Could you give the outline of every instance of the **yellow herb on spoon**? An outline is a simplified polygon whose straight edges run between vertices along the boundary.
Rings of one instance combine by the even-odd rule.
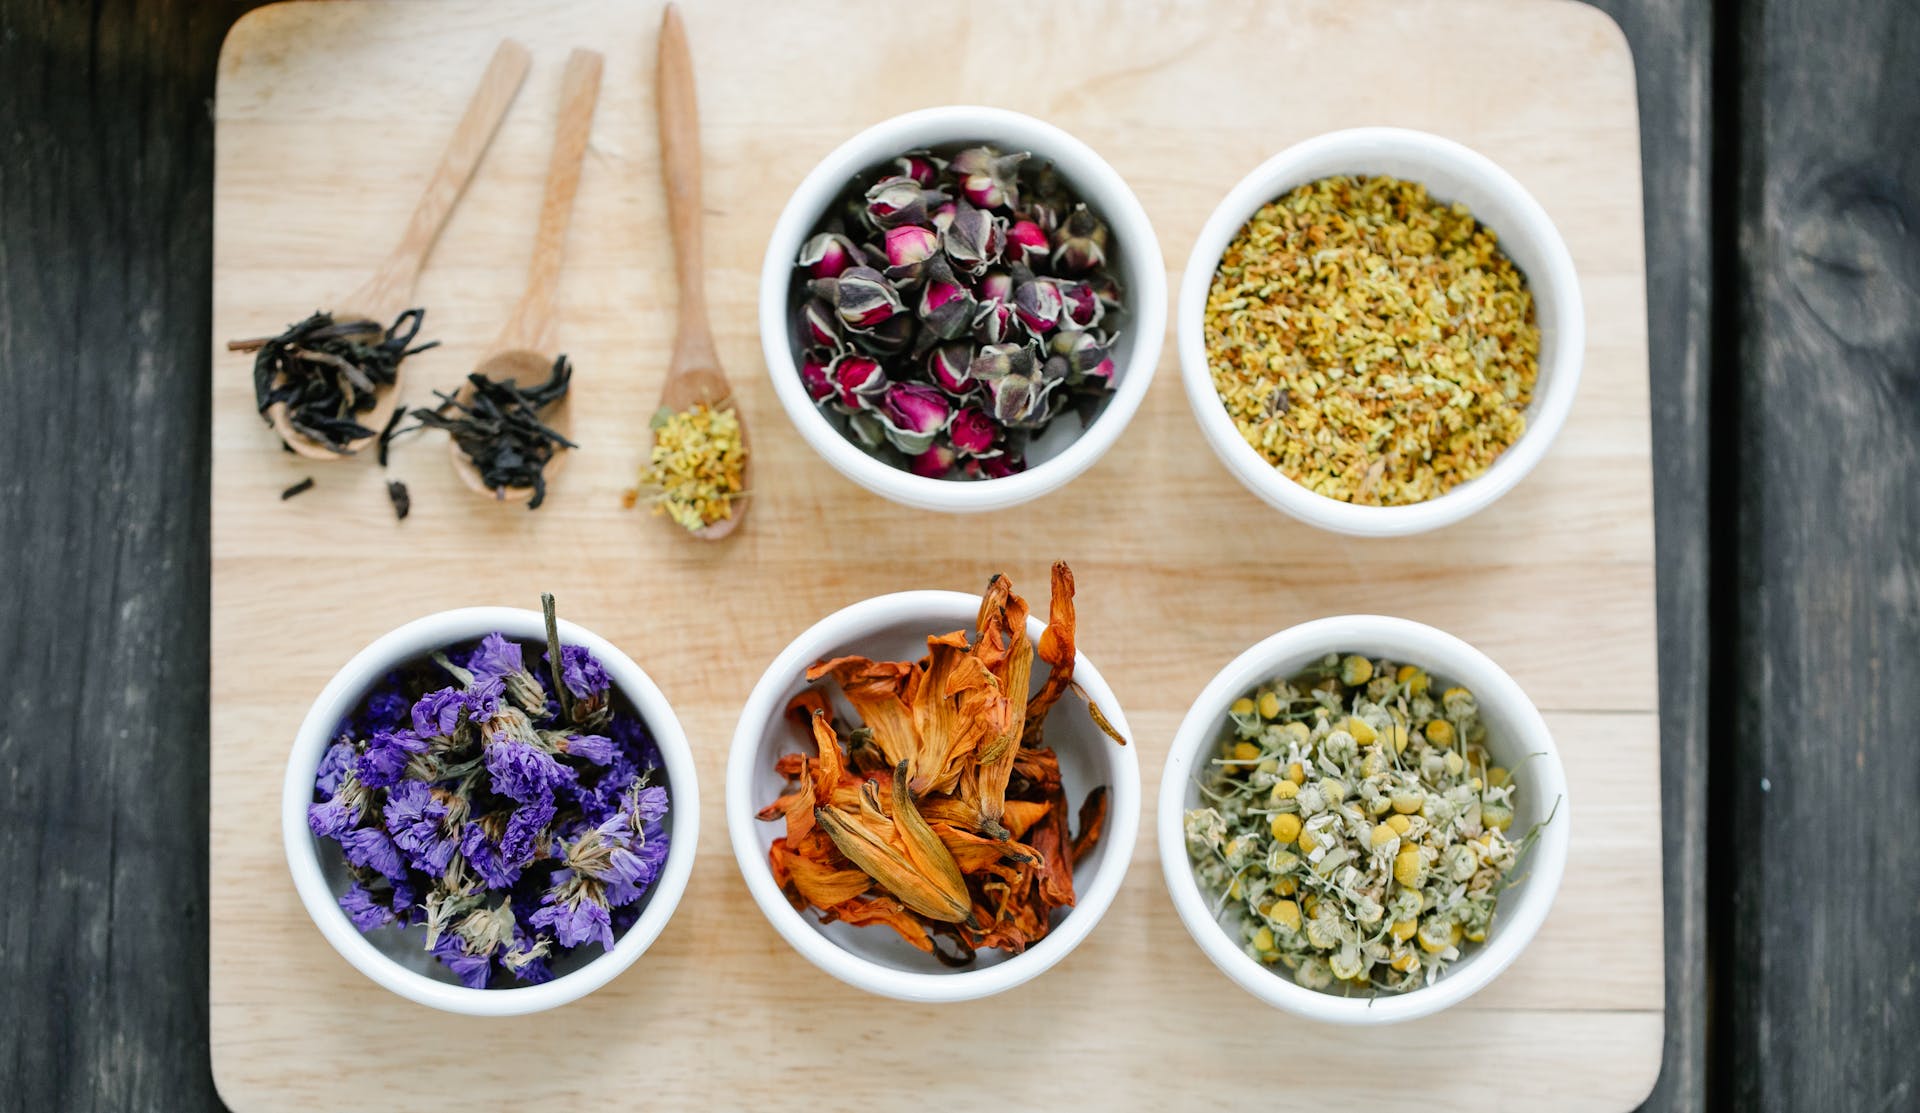
[[[733,516],[733,502],[744,494],[745,447],[737,411],[697,404],[683,411],[661,409],[650,424],[656,436],[648,467],[642,472],[642,486],[658,491],[652,499],[655,513],[663,513],[688,531],[696,531]]]

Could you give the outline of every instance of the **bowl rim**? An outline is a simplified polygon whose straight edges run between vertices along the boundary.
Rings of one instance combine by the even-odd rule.
[[[1572,819],[1564,767],[1544,718],[1517,683],[1484,653],[1451,634],[1412,620],[1378,615],[1353,614],[1324,618],[1291,626],[1249,647],[1221,670],[1197,696],[1175,734],[1161,778],[1156,813],[1156,834],[1166,888],[1188,933],[1216,967],[1247,992],[1271,1006],[1318,1022],[1352,1025],[1389,1024],[1427,1016],[1459,1003],[1489,984],[1525,950],[1544,921],[1557,895],[1567,862]],[[1249,957],[1215,918],[1193,872],[1185,844],[1186,787],[1199,754],[1215,740],[1229,704],[1303,654],[1354,651],[1417,663],[1470,688],[1483,706],[1495,706],[1518,730],[1515,745],[1540,754],[1527,769],[1542,797],[1558,796],[1558,811],[1527,858],[1528,882],[1503,898],[1496,926],[1472,960],[1429,985],[1396,996],[1342,997],[1301,986]]]
[[[1566,243],[1546,211],[1515,177],[1490,158],[1456,141],[1422,131],[1389,127],[1362,127],[1324,133],[1289,146],[1250,171],[1220,200],[1195,240],[1177,294],[1176,319],[1179,362],[1191,410],[1214,451],[1235,477],[1264,501],[1301,521],[1333,532],[1362,537],[1403,536],[1448,526],[1483,510],[1520,482],[1544,457],[1563,426],[1577,393],[1586,348],[1586,322],[1578,275]],[[1206,355],[1203,326],[1207,293],[1222,254],[1239,228],[1262,206],[1290,188],[1338,171],[1302,172],[1302,168],[1329,158],[1360,158],[1384,151],[1440,167],[1500,197],[1514,218],[1494,230],[1504,242],[1528,242],[1543,259],[1539,274],[1526,274],[1538,302],[1553,301],[1558,332],[1551,363],[1540,368],[1546,389],[1539,391],[1526,431],[1481,474],[1430,500],[1397,506],[1360,506],[1321,496],[1284,475],[1245,442],[1214,389]]]
[[[1109,850],[1086,885],[1077,887],[1075,905],[1056,927],[1027,950],[989,967],[940,973],[909,972],[886,967],[841,948],[791,905],[773,880],[757,832],[759,803],[752,798],[752,783],[759,770],[755,761],[768,722],[780,715],[792,681],[825,652],[871,633],[876,628],[926,614],[930,634],[945,621],[972,622],[982,596],[948,590],[914,590],[871,597],[841,608],[812,625],[781,650],[761,676],[745,704],[731,742],[727,766],[726,815],[736,862],[757,905],[777,932],[812,964],[846,983],[875,994],[906,1001],[929,1003],[974,1000],[1015,988],[1053,967],[1091,933],[1119,892],[1138,840],[1141,793],[1137,739],[1131,732],[1120,705],[1104,678],[1084,653],[1076,651],[1074,678],[1129,745],[1106,747],[1109,797],[1108,829]],[[1029,614],[1029,633],[1037,639],[1045,621]]]
[[[1147,394],[1164,346],[1169,298],[1164,258],[1150,219],[1126,180],[1086,143],[1055,125],[1012,110],[976,105],[949,105],[921,109],[887,118],[854,134],[821,159],[791,193],[768,238],[759,284],[758,322],[765,366],[783,410],[810,446],[837,471],[876,494],[915,508],[965,513],[1007,508],[1041,496],[1067,484],[1097,462],[1121,436]],[[1098,189],[1102,216],[1125,248],[1130,282],[1127,331],[1133,335],[1133,348],[1103,409],[1061,453],[1016,475],[986,480],[934,479],[897,469],[859,448],[833,427],[804,390],[792,351],[788,301],[795,255],[829,199],[874,162],[915,147],[977,138],[1001,140],[1051,158],[1087,189]]]
[[[316,696],[296,733],[283,781],[281,831],[289,868],[302,904],[324,937],[342,957],[376,983],[409,1000],[444,1011],[475,1016],[520,1015],[557,1007],[589,994],[631,966],[662,932],[684,893],[693,868],[699,832],[699,788],[691,746],[662,691],[630,657],[602,637],[564,618],[557,622],[562,643],[589,647],[639,712],[661,754],[673,800],[673,843],[643,912],[609,950],[547,983],[499,989],[475,989],[443,982],[404,967],[380,951],[351,923],[321,869],[316,840],[306,825],[314,774],[339,721],[359,701],[375,678],[395,664],[496,630],[515,638],[545,641],[544,617],[540,612],[501,606],[477,606],[441,611],[417,618],[380,635],[342,666]]]

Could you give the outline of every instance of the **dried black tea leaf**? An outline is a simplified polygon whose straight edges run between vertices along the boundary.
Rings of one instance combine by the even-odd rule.
[[[315,486],[315,480],[309,476],[283,490],[280,496],[281,501],[285,501],[305,492]]]
[[[354,442],[375,436],[375,431],[359,423],[358,416],[375,408],[379,390],[393,386],[401,360],[437,345],[437,341],[413,345],[425,312],[421,308],[405,310],[388,328],[368,319],[336,320],[331,313],[317,312],[273,338],[230,342],[229,350],[255,350],[254,379],[257,409],[271,423],[268,413],[274,405],[284,405],[291,428],[335,453],[348,454]]]
[[[558,356],[547,382],[523,389],[512,379],[497,381],[478,373],[468,375],[468,392],[458,395],[435,392],[441,404],[433,409],[416,409],[411,414],[418,424],[397,431],[395,435],[425,427],[445,430],[452,437],[457,447],[473,462],[487,488],[501,494],[510,489],[528,487],[534,491],[527,508],[536,510],[545,499],[544,468],[557,451],[578,446],[540,420],[540,413],[566,396],[573,368],[565,354]]]
[[[388,482],[387,491],[398,520],[405,520],[410,512],[410,495],[406,486],[403,482],[397,480]]]

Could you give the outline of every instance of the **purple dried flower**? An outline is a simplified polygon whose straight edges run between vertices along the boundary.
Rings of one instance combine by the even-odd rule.
[[[396,918],[391,906],[379,901],[356,881],[349,885],[347,891],[338,898],[338,902],[356,928],[364,934],[391,922]]]
[[[429,786],[420,781],[404,780],[389,789],[384,812],[385,824],[395,843],[407,856],[413,867],[436,877],[444,874],[457,846],[456,840],[442,829],[449,810],[446,804],[438,800]]]
[[[425,752],[428,742],[410,730],[377,731],[355,762],[355,776],[360,783],[370,788],[383,788],[393,785],[402,777],[413,755]]]
[[[321,793],[330,796],[335,795],[343,779],[352,770],[354,763],[354,751],[351,742],[343,740],[331,743],[323,755],[316,774],[315,788]]]
[[[533,861],[538,850],[540,837],[551,823],[557,810],[553,795],[549,792],[523,805],[514,811],[501,838],[499,851],[502,862],[515,867],[524,867]]]
[[[654,785],[642,788],[633,794],[633,800],[630,810],[637,821],[643,824],[652,824],[665,818],[670,806],[668,791],[664,786]]]
[[[467,694],[458,687],[448,687],[423,695],[411,708],[412,733],[422,738],[452,735],[457,727],[461,712],[468,708]]]
[[[316,837],[335,838],[358,822],[360,817],[358,809],[341,797],[337,796],[325,802],[311,803],[308,808],[308,826]]]
[[[499,678],[478,679],[461,695],[469,719],[476,723],[485,723],[500,715],[502,697],[505,691],[505,683]]]
[[[618,754],[618,749],[611,738],[597,735],[573,735],[560,742],[560,752],[603,766],[610,764]]]
[[[890,386],[883,396],[878,412],[886,428],[886,435],[896,448],[909,455],[917,455],[927,449],[952,415],[952,405],[936,387],[915,383],[897,383]]]
[[[836,278],[850,267],[863,264],[864,258],[856,245],[843,234],[823,232],[812,237],[803,245],[797,261],[814,278]]]
[[[510,675],[522,671],[522,647],[498,632],[486,634],[469,657],[465,667],[478,680],[498,679],[503,681]]]
[[[983,455],[991,451],[999,431],[991,418],[979,407],[970,406],[958,411],[949,428],[949,437],[955,449],[962,454],[973,456]]]
[[[562,682],[575,699],[586,699],[607,691],[613,682],[604,667],[586,647],[577,645],[562,645],[561,674]]]
[[[471,989],[485,989],[490,979],[491,969],[491,956],[487,954],[476,954],[468,949],[468,944],[456,933],[448,932],[441,935],[432,948],[432,953],[458,977],[464,986]]]
[[[408,719],[410,703],[396,687],[385,687],[367,697],[365,712],[362,717],[363,733],[379,729],[391,729],[404,725]],[[388,684],[398,683],[395,679],[389,677]]]
[[[521,740],[509,738],[493,743],[486,748],[485,761],[492,789],[497,793],[521,803],[530,803],[551,795],[552,791],[576,779],[573,770],[562,765],[552,756]]]
[[[470,822],[463,828],[460,846],[461,853],[488,888],[494,890],[506,889],[516,884],[521,875],[521,867],[504,859],[498,846],[491,842],[478,822]]]
[[[603,948],[610,949],[614,944],[609,910],[602,898],[586,891],[584,887],[562,884],[544,894],[541,907],[528,920],[534,928],[551,928],[556,942],[565,947],[578,946],[591,940],[600,942]]]
[[[392,880],[406,880],[407,867],[392,839],[383,831],[374,827],[360,827],[341,832],[337,839],[348,862],[355,866],[374,870]]]

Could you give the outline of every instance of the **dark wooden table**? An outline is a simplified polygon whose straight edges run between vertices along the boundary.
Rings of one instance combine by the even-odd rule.
[[[1920,9],[1908,0],[1602,0],[1627,31],[1638,64],[1644,151],[1655,438],[1667,886],[1668,1023],[1665,1067],[1649,1108],[1910,1110],[1920,1099],[1920,838],[1910,828],[1920,790],[1920,471]],[[0,627],[10,651],[0,758],[0,1104],[28,1111],[217,1108],[206,1052],[207,509],[211,110],[218,44],[251,0],[0,0]]]

